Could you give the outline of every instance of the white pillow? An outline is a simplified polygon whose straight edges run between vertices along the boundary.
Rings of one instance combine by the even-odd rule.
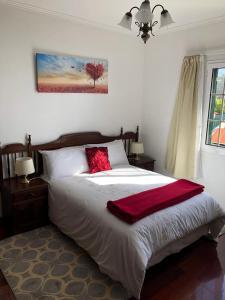
[[[111,167],[112,166],[120,164],[129,164],[128,160],[124,147],[123,141],[121,140],[116,140],[111,142],[98,144],[88,144],[87,147],[107,147],[108,149],[108,154]]]
[[[88,171],[88,165],[85,153],[84,146],[78,147],[67,147],[55,150],[45,151],[38,151],[42,154],[43,162],[43,175],[49,179],[57,179],[62,177],[71,176],[82,173]]]

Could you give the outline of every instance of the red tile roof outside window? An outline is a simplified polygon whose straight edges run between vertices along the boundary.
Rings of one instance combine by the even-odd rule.
[[[211,143],[214,144],[214,143],[217,144],[219,143],[225,145],[225,123],[221,123],[221,129],[218,127],[215,128],[212,132],[211,139]],[[220,140],[218,139],[220,138]],[[220,134],[220,137],[219,136]]]

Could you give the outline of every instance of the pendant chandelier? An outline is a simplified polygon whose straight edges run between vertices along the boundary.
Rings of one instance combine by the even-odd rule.
[[[158,21],[154,21],[154,12],[156,8],[161,8],[160,28],[167,26],[173,23],[175,23],[174,22],[169,12],[160,4],[155,5],[151,11],[151,9],[149,0],[144,0],[141,5],[140,8],[135,6],[131,8],[129,12],[126,13],[123,17],[121,21],[118,25],[119,25],[126,29],[131,30],[132,22],[132,12],[133,10],[137,10],[135,17],[136,18],[135,25],[139,28],[139,32],[138,36],[140,36],[146,45],[147,40],[150,38],[150,33],[153,37],[154,36],[153,32],[153,28],[157,23],[158,25]]]

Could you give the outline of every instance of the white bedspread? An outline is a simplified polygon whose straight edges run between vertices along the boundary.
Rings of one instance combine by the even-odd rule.
[[[209,224],[209,228],[214,236],[218,234],[224,222],[224,211],[212,197],[205,192],[177,205],[160,211],[146,217],[132,225],[127,224],[114,216],[106,209],[107,200],[114,200],[146,190],[165,185],[174,181],[174,179],[155,173],[129,166],[119,166],[113,170],[94,174],[83,174],[50,182],[49,212],[51,221],[57,225],[59,229],[73,239],[90,254],[98,264],[101,271],[107,274],[113,279],[120,281],[127,290],[130,296],[139,298],[146,270],[149,266],[152,255],[171,243],[186,236],[205,224]]]

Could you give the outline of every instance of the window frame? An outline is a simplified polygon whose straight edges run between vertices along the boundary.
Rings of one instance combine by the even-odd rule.
[[[202,132],[202,136],[201,141],[202,139],[201,147],[203,151],[205,151],[204,150],[208,152],[221,154],[225,155],[225,145],[223,146],[207,144],[208,123],[211,105],[211,89],[212,85],[213,69],[218,68],[225,68],[225,59],[223,59],[219,61],[208,61],[206,66],[205,75],[205,81],[204,79],[205,85],[204,91],[203,112],[203,117]]]

